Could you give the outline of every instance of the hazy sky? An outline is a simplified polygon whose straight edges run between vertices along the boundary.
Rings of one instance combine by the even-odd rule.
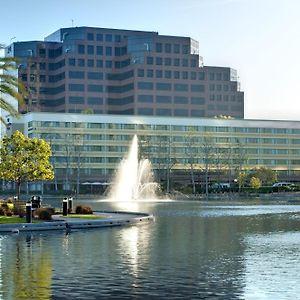
[[[0,0],[0,4],[5,13],[1,13],[0,26],[0,43],[8,44],[12,41],[43,40],[45,36],[63,27],[80,26],[88,26],[138,30],[157,31],[161,34],[170,35],[189,36],[199,41],[200,45],[200,53],[204,58],[204,65],[231,67],[238,70],[242,90],[245,92],[245,118],[285,119],[300,120],[300,107],[299,103],[300,87],[300,0],[144,0],[52,0],[48,1],[36,0]]]

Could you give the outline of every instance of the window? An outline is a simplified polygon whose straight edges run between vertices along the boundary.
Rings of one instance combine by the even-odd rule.
[[[198,75],[198,79],[201,80],[205,80],[205,73],[203,72],[199,72]]]
[[[229,90],[228,85],[223,85],[223,89],[224,91],[228,91]]]
[[[177,104],[188,104],[188,97],[182,96],[175,96],[174,99],[174,103]]]
[[[191,79],[194,80],[196,80],[197,75],[196,72],[191,72],[190,76],[191,74]]]
[[[106,47],[106,56],[112,56],[112,47]]]
[[[94,34],[92,33],[88,33],[87,35],[87,39],[91,41],[95,40],[94,39]]]
[[[146,60],[147,64],[152,65],[153,65],[153,57],[147,57]]]
[[[97,60],[96,62],[96,66],[99,68],[103,68],[103,60]]]
[[[188,110],[184,109],[175,109],[174,112],[174,116],[188,116]]]
[[[46,63],[40,63],[39,68],[40,66],[40,70],[45,70],[46,68]],[[75,64],[75,58],[74,60],[74,66]]]
[[[189,52],[189,46],[187,45],[182,45],[182,53],[184,54],[188,54]]]
[[[85,46],[83,45],[78,45],[78,54],[85,54]]]
[[[217,102],[218,101],[221,101],[222,99],[222,95],[218,94],[216,97]]]
[[[145,115],[153,115],[153,108],[139,108],[138,110],[138,114]]]
[[[188,85],[186,84],[174,84],[174,90],[177,91],[188,91]]]
[[[180,53],[180,45],[178,44],[174,44],[174,53]]]
[[[84,85],[82,84],[69,84],[69,91],[84,91],[85,89]]]
[[[184,67],[188,67],[188,59],[182,59],[182,66]]]
[[[90,67],[94,67],[94,60],[90,59],[88,59],[87,62],[87,66]]]
[[[106,34],[105,37],[105,41],[108,42],[112,42],[112,34]]]
[[[215,84],[210,84],[209,87],[210,91],[214,91],[215,89]]]
[[[171,71],[169,70],[167,70],[163,73],[165,74],[165,78],[171,78]]]
[[[209,76],[210,80],[215,80],[215,74],[213,73],[208,74],[211,76]]]
[[[172,87],[170,83],[156,83],[156,89],[159,90],[171,90]]]
[[[156,77],[158,78],[162,78],[162,70],[156,70]]]
[[[76,79],[84,79],[85,75],[84,77],[85,73],[84,72],[78,71],[69,71],[69,78]]]
[[[138,77],[144,77],[144,69],[138,69]]]
[[[83,59],[78,59],[78,66],[80,67],[84,67],[85,65],[85,60]]]
[[[205,104],[205,98],[201,97],[191,97],[191,104],[196,104],[201,105]]]
[[[103,34],[97,34],[96,37],[97,41],[103,41]]]
[[[70,96],[69,99],[69,103],[72,104],[84,104],[84,99],[85,98],[81,97]]]
[[[162,65],[162,58],[160,57],[156,57],[156,65]]]
[[[183,71],[182,74],[182,79],[188,79],[188,72],[187,71]]]
[[[194,59],[193,58],[190,62],[191,67],[197,67],[197,61]]]
[[[161,116],[171,116],[172,114],[171,110],[170,109],[158,108],[156,110],[156,115]]]
[[[103,99],[98,97],[90,97],[87,99],[87,103],[92,105],[96,105],[103,104]]]
[[[96,49],[97,55],[103,55],[103,47],[101,46],[97,46]]]
[[[192,84],[191,87],[191,92],[204,92],[205,90],[205,86],[203,85],[196,85]]]
[[[210,100],[213,101],[215,100],[215,95],[214,94],[210,94]]]
[[[166,45],[165,43],[165,52],[167,53],[171,53],[171,44],[167,43]]]
[[[222,74],[220,73],[216,73],[216,80],[220,80],[218,81],[222,80]]]
[[[138,89],[147,90],[152,90],[153,88],[153,83],[151,82],[138,82]]]
[[[156,52],[161,53],[162,51],[162,43],[156,43]]]
[[[159,103],[171,103],[172,101],[172,100],[171,96],[156,96],[156,102]]]
[[[106,62],[105,60],[105,67],[108,68],[112,68],[112,61],[111,60],[107,60]]]
[[[138,102],[148,103],[152,103],[153,101],[153,96],[151,95],[138,95]]]
[[[87,48],[87,52],[89,55],[93,55],[94,53],[94,46],[90,45],[88,45]]]
[[[204,110],[191,110],[191,116],[194,117],[201,117],[205,116],[205,114]]]
[[[180,72],[178,71],[174,71],[173,76],[174,74],[174,79],[180,79]]]
[[[152,78],[154,73],[155,72],[151,69],[148,69],[147,72],[147,77]]]
[[[87,75],[88,79],[95,80],[102,80],[103,78],[103,73],[99,72],[88,72]]]
[[[115,42],[119,43],[120,41],[121,43],[121,36],[119,35],[115,35]]]
[[[168,58],[168,57],[164,59],[164,64],[168,66],[172,65],[171,64],[171,58]]]
[[[88,84],[88,91],[91,92],[102,92],[103,90],[103,86],[101,85],[94,85],[90,84],[89,86]]]

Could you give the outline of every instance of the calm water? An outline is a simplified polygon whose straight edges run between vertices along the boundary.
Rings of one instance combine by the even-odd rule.
[[[298,273],[300,269],[300,205],[270,205],[255,204],[251,205],[215,202],[209,203],[174,201],[165,202],[115,203],[94,200],[88,203],[96,210],[110,209],[129,210],[154,213],[156,219],[154,223],[129,227],[74,231],[67,235],[63,232],[49,232],[26,234],[12,234],[0,236],[0,299],[273,299],[300,299],[300,277]]]

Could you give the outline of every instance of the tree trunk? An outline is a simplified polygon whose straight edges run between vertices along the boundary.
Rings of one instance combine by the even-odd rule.
[[[191,174],[192,188],[192,193],[195,194],[196,192],[195,179],[194,174],[193,165],[194,164],[190,163]]]

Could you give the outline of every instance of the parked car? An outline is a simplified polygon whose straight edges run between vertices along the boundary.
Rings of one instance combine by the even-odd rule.
[[[272,185],[272,190],[276,192],[277,191],[290,191],[294,190],[296,186],[295,185],[295,184],[288,182],[277,182]]]

